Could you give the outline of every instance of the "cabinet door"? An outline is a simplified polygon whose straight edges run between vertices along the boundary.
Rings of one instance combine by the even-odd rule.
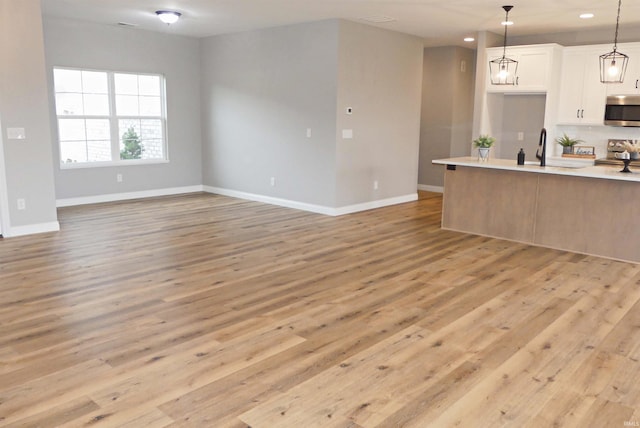
[[[599,57],[597,53],[585,53],[585,59],[584,78],[581,111],[581,123],[588,125],[603,125],[607,91],[610,84],[605,84],[600,82]]]
[[[516,91],[545,92],[547,89],[550,58],[549,51],[541,50],[524,50],[517,55],[519,63],[517,77]]]
[[[640,48],[631,48],[624,46],[620,46],[620,52],[629,56],[628,64],[623,83],[615,84],[616,83],[607,84],[607,95],[634,95],[640,93]]]
[[[581,120],[584,76],[585,72],[585,55],[581,52],[566,52],[563,56],[558,113],[558,121],[562,124],[579,124]]]
[[[506,56],[518,62],[515,85],[495,85],[491,84],[491,78],[489,66],[487,63],[487,92],[537,92],[541,93],[546,92],[548,84],[548,76],[550,69],[550,59],[551,61],[550,49],[521,47],[511,48],[507,47]],[[503,48],[492,48],[487,50],[488,61],[501,58],[503,54]]]

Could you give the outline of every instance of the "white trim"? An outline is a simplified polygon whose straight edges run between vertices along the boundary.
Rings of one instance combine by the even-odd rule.
[[[74,163],[60,163],[60,170],[88,169],[92,168],[113,167],[124,167],[145,165],[166,164],[170,162],[168,158],[166,159],[133,159],[129,160],[107,161],[76,162]]]
[[[0,122],[0,233],[3,236],[9,236],[10,230],[10,218],[8,194],[6,168],[4,153],[4,130]]]
[[[335,215],[341,215],[353,213],[393,205],[414,201],[418,200],[418,196],[417,193],[413,193],[406,195],[400,196],[357,204],[342,207],[335,209]]]
[[[268,196],[233,190],[210,186],[203,186],[205,192],[211,193],[275,205],[307,211],[332,216],[337,216],[398,204],[418,200],[417,193],[396,197],[357,204],[336,208],[329,207],[284,199]]]
[[[60,230],[59,222],[56,221],[52,222],[27,225],[23,226],[16,226],[12,227],[3,234],[4,237],[14,237],[34,234],[52,232],[56,232]]]
[[[203,186],[205,192],[227,196],[264,203],[307,211],[326,215],[335,216],[335,209],[319,205],[311,204],[295,201],[273,197],[228,189],[210,186]]]
[[[422,191],[426,191],[438,193],[442,193],[445,191],[444,190],[443,186],[436,186],[430,185],[418,184],[417,188]]]
[[[122,193],[107,194],[92,196],[72,198],[60,199],[56,200],[56,207],[62,207],[100,203],[144,198],[164,196],[200,192],[204,190],[202,185],[194,185],[192,186],[188,186],[171,188],[157,189],[142,191]]]

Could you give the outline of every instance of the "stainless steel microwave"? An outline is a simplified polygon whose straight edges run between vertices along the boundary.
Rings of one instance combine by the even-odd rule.
[[[640,95],[612,95],[614,96],[607,96],[604,119],[604,124],[612,126],[640,127]]]

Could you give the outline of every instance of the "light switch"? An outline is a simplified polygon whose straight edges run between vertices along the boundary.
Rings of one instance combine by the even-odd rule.
[[[18,140],[22,140],[26,139],[25,129],[23,128],[7,128],[7,138],[9,139]]]
[[[342,138],[345,139],[352,139],[353,137],[353,130],[351,129],[343,129],[342,132]]]

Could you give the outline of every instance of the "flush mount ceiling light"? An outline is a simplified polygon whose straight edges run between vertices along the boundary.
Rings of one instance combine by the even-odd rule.
[[[466,37],[462,40],[464,40],[464,42],[471,42],[475,41],[475,38],[473,37]]]
[[[181,17],[181,13],[175,11],[159,10],[155,12],[159,19],[163,22],[169,25],[170,24],[177,22],[180,17]]]
[[[514,7],[512,6],[502,6],[506,13],[504,23],[504,39],[503,54],[501,58],[493,59],[489,63],[491,83],[494,85],[515,85],[518,62],[515,60],[506,57],[507,35],[508,22],[510,22],[508,18],[509,11]]]
[[[590,19],[594,17],[594,14],[592,13],[583,13],[579,15],[579,18],[584,19]]]
[[[629,58],[627,55],[617,51],[617,43],[619,27],[621,0],[618,0],[618,7],[613,51],[602,55],[600,55],[600,81],[603,83],[623,83],[624,78]]]

